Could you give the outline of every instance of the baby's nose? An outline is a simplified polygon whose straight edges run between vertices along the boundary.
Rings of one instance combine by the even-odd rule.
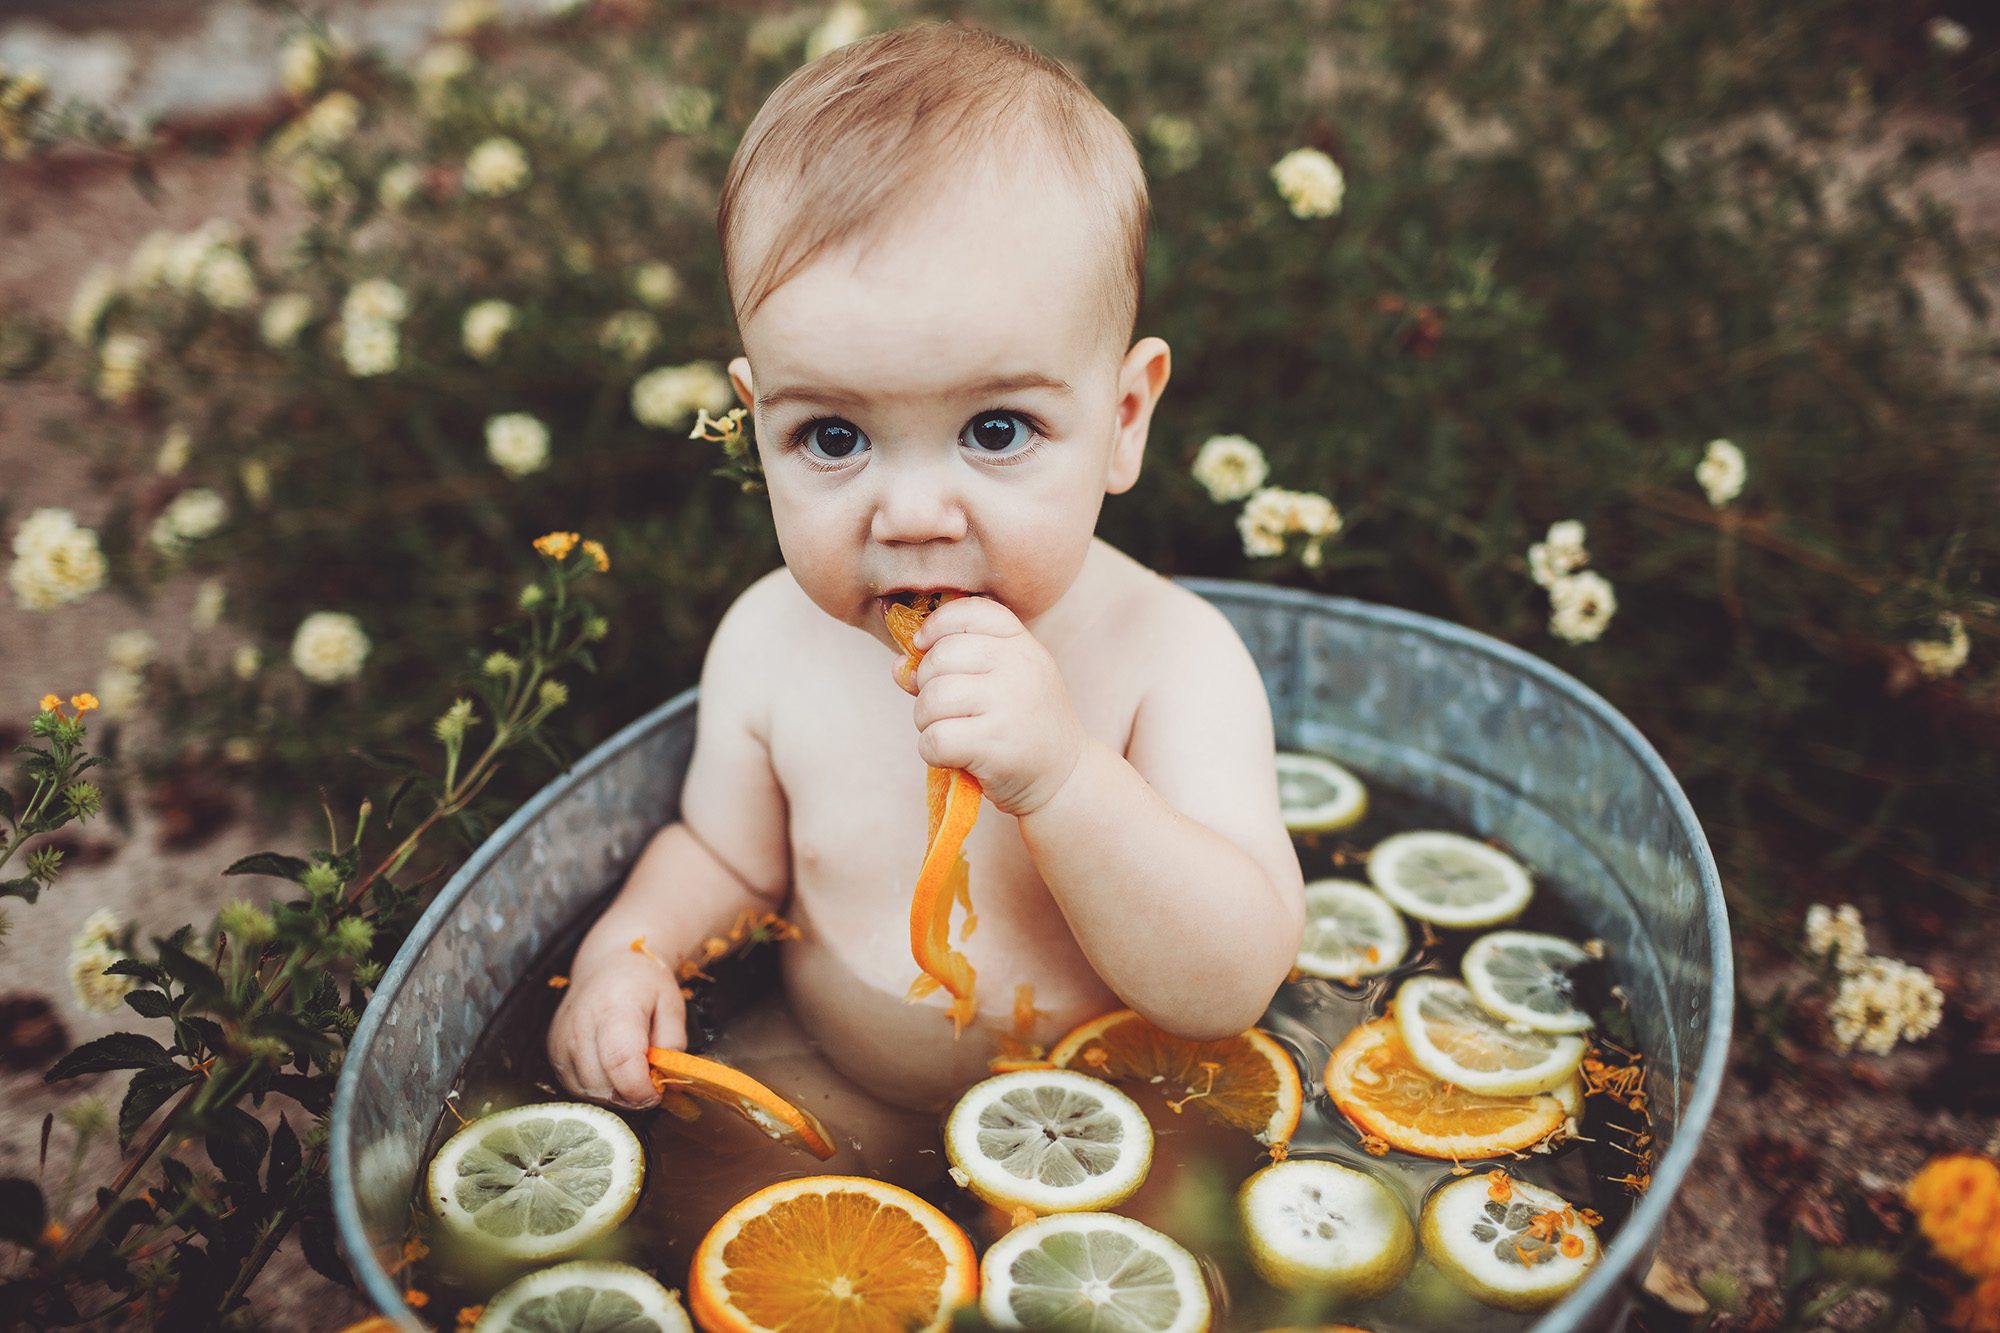
[[[967,526],[965,511],[953,489],[946,469],[930,467],[904,468],[884,477],[873,514],[870,534],[879,542],[905,544],[958,540],[966,536]]]

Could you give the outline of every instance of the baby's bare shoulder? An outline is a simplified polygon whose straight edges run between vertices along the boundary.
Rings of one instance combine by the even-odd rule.
[[[788,570],[781,567],[759,578],[740,594],[721,619],[706,652],[701,680],[705,710],[733,713],[751,724],[751,730],[763,733],[762,721],[767,717],[771,688],[803,635],[810,634],[812,606]]]
[[[1147,663],[1146,684],[1150,687],[1179,681],[1212,678],[1218,671],[1237,684],[1257,681],[1254,664],[1238,633],[1225,615],[1204,597],[1118,552],[1110,563],[1107,582],[1115,594],[1107,602],[1115,608],[1115,622],[1101,641],[1120,644],[1130,660]]]

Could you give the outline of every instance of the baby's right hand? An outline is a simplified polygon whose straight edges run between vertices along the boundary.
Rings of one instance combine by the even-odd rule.
[[[649,957],[630,953],[581,960],[549,1029],[548,1048],[551,1063],[565,1087],[578,1097],[634,1109],[657,1105],[660,1096],[652,1082],[646,1053],[649,1046],[685,1049],[685,1001],[674,974]]]

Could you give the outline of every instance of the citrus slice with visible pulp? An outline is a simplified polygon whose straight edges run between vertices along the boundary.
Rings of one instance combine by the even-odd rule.
[[[1151,1163],[1154,1143],[1150,1125],[1138,1104],[1109,1083],[1077,1073],[1048,1069],[1003,1074],[977,1083],[955,1104],[945,1127],[945,1149],[954,1177],[981,1199],[1007,1211],[1024,1208],[1040,1213],[1104,1210],[1130,1197],[1142,1185]]]
[[[965,955],[950,945],[950,922],[954,904],[963,905],[966,916],[960,939],[971,933],[975,923],[969,888],[969,870],[962,854],[963,845],[978,816],[983,789],[975,777],[963,770],[931,767],[926,771],[927,831],[926,848],[912,900],[910,923],[911,949],[922,974],[909,987],[908,999],[920,999],[943,987],[954,999],[948,1011],[957,1034],[976,1013],[976,973]],[[884,607],[885,624],[892,638],[907,656],[898,668],[898,678],[911,683],[924,654],[913,647],[914,636],[928,615],[948,597],[937,593],[910,593]]]
[[[1087,1021],[1066,1035],[1048,1055],[1052,1064],[1114,1081],[1140,1080],[1161,1086],[1176,1114],[1192,1103],[1214,1120],[1248,1131],[1280,1158],[1298,1126],[1303,1102],[1301,1077],[1291,1056],[1274,1038],[1256,1027],[1221,1041],[1195,1041],[1171,1036],[1128,1008]]]
[[[568,1256],[609,1233],[631,1212],[644,1179],[644,1154],[638,1138],[615,1113],[589,1104],[558,1102],[522,1106],[479,1118],[460,1128],[434,1155],[426,1176],[429,1203],[448,1232],[493,1256],[512,1261],[545,1260]]]
[[[778,1330],[838,1330],[842,1333],[939,1333],[950,1325],[954,1311],[974,1300],[979,1264],[969,1238],[939,1210],[909,1191],[864,1177],[817,1176],[779,1182],[754,1193],[731,1208],[704,1237],[692,1262],[688,1295],[691,1314],[706,1333],[774,1333]]]
[[[1342,980],[1378,975],[1395,969],[1408,951],[1410,937],[1400,915],[1380,893],[1361,883],[1327,878],[1305,885],[1306,923],[1296,966],[1307,975]]]
[[[1421,1156],[1452,1160],[1475,1159],[1526,1150],[1563,1126],[1569,1113],[1557,1096],[1490,1097],[1444,1083],[1415,1063],[1391,1019],[1380,1018],[1358,1026],[1335,1049],[1326,1068],[1325,1085],[1335,1105],[1361,1132],[1393,1148]]]
[[[487,1302],[473,1327],[474,1333],[695,1333],[677,1296],[644,1271],[623,1263],[578,1261],[540,1270],[507,1285]]]
[[[1342,1301],[1367,1300],[1396,1286],[1409,1270],[1415,1253],[1415,1232],[1407,1214],[1384,1183],[1361,1171],[1331,1161],[1292,1159],[1263,1168],[1248,1179],[1238,1194],[1238,1209],[1252,1263],[1266,1280],[1283,1288],[1320,1290]]]
[[[1368,806],[1366,787],[1356,775],[1328,758],[1307,752],[1279,751],[1276,757],[1281,808],[1287,830],[1294,833],[1331,832],[1350,827],[1365,817]]]
[[[1467,1090],[1494,1096],[1522,1096],[1548,1091],[1565,1083],[1577,1072],[1588,1045],[1579,1034],[1541,1032],[1518,1028],[1489,1012],[1463,982],[1425,975],[1409,979],[1397,991],[1392,1011],[1399,1032],[1416,1063],[1437,1078]]]
[[[1582,1033],[1594,1026],[1591,1016],[1576,1005],[1570,970],[1591,960],[1591,954],[1575,942],[1559,936],[1526,931],[1494,931],[1476,939],[1463,956],[1462,971],[1467,985],[1483,1007],[1503,1020],[1543,1032]]]
[[[991,1323],[1006,1329],[1087,1329],[1094,1333],[1206,1333],[1211,1317],[1209,1294],[1194,1256],[1170,1238],[1132,1219],[1109,1213],[1078,1213],[1040,1218],[1014,1229],[988,1249],[981,1263],[981,1312]]]
[[[666,1048],[649,1047],[648,1056],[653,1084],[663,1093],[678,1092],[723,1105],[747,1119],[769,1137],[802,1149],[822,1160],[832,1157],[837,1149],[824,1125],[808,1111],[798,1108],[749,1075],[717,1061]]]
[[[1453,1281],[1482,1302],[1523,1313],[1548,1307],[1575,1288],[1599,1258],[1599,1246],[1595,1232],[1563,1198],[1549,1191],[1498,1172],[1458,1179],[1434,1192],[1424,1207],[1420,1230],[1424,1251]]]
[[[1529,902],[1533,889],[1528,870],[1511,856],[1475,839],[1443,831],[1419,831],[1397,834],[1383,840],[1370,851],[1367,866],[1368,878],[1394,906],[1413,917],[1452,929],[1493,925],[1516,916]]]

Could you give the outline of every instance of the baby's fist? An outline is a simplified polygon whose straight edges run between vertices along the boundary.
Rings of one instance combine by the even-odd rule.
[[[548,1054],[562,1085],[579,1098],[634,1109],[656,1105],[660,1096],[652,1081],[646,1052],[649,1046],[685,1049],[685,1001],[674,974],[649,957],[627,953],[581,958],[548,1032]]]

